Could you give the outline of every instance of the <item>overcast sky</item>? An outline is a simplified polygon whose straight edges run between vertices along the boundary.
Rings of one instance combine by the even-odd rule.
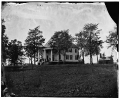
[[[99,23],[98,28],[102,30],[100,35],[102,40],[104,41],[109,34],[109,31],[113,30],[114,26],[116,26],[115,22],[113,21],[108,12],[104,3],[93,3],[95,4],[90,3],[86,3],[70,4],[69,3],[63,4],[59,3],[55,4],[51,3],[48,4],[36,2],[35,3],[21,4],[22,5],[16,4],[8,4],[2,8],[2,18],[6,19],[5,20],[6,30],[5,35],[6,33],[10,40],[15,39],[22,41],[23,45],[28,33],[29,29],[32,29],[40,25],[40,30],[43,31],[43,35],[46,40],[45,39],[45,43],[47,42],[54,33],[56,31],[64,30],[69,29],[69,34],[72,34],[70,35],[75,36],[75,33],[77,33],[82,30],[85,24],[90,23]],[[104,47],[101,52],[105,52],[105,53],[108,57],[112,52],[114,56],[115,56],[115,52],[114,51],[113,53],[111,49],[107,49],[107,44],[103,44]]]

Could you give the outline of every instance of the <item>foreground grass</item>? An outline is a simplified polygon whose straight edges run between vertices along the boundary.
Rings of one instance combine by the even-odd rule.
[[[114,68],[113,69],[113,65],[52,65],[47,65],[45,66],[34,66],[34,68],[33,69],[29,68],[32,66],[29,66],[25,68],[21,71],[7,71],[6,74],[8,87],[10,87],[12,92],[16,93],[16,96],[23,97],[35,96],[50,97],[54,96],[55,97],[117,97],[117,74]]]

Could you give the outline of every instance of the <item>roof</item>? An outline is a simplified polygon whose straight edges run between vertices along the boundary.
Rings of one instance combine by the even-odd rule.
[[[44,47],[43,45],[41,45],[37,47],[41,48],[45,48]]]
[[[78,48],[78,46],[73,43],[72,42],[72,46],[70,47],[74,48]]]
[[[49,42],[51,41],[51,37],[48,42],[43,46],[45,47],[49,47],[50,48]]]

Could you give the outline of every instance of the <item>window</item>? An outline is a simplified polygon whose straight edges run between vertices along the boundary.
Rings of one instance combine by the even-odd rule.
[[[69,59],[69,55],[66,55],[66,59]]]
[[[73,55],[70,55],[70,60],[72,60],[73,59]]]
[[[72,49],[69,49],[69,52],[72,52]]]
[[[75,53],[77,53],[77,49],[75,49]]]

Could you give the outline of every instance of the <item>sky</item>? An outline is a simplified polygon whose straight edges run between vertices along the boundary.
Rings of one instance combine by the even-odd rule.
[[[109,35],[109,31],[112,31],[116,25],[116,24],[111,17],[108,12],[106,7],[104,3],[75,3],[77,4],[71,3],[47,3],[49,4],[38,2],[29,2],[31,3],[23,4],[18,4],[8,3],[7,5],[2,7],[2,18],[6,19],[5,20],[6,31],[5,34],[9,37],[9,41],[10,40],[16,39],[20,41],[24,44],[25,39],[27,38],[29,29],[33,29],[38,26],[40,25],[40,29],[43,33],[42,34],[45,39],[45,43],[48,41],[55,32],[56,31],[66,30],[69,29],[69,34],[72,34],[70,35],[75,36],[75,34],[79,32],[83,29],[84,25],[88,23],[92,23],[99,24],[97,28],[102,29],[100,36],[103,41],[105,41],[107,36]],[[106,56],[110,56],[111,54],[115,57],[113,58],[116,59],[116,52],[111,49],[107,49],[107,45],[108,46],[105,42],[103,45],[104,48],[101,51],[101,52],[106,54]],[[86,57],[85,60],[86,63],[90,62],[89,61],[89,57]],[[93,56],[93,61],[97,61],[96,59],[98,58],[94,57]]]

